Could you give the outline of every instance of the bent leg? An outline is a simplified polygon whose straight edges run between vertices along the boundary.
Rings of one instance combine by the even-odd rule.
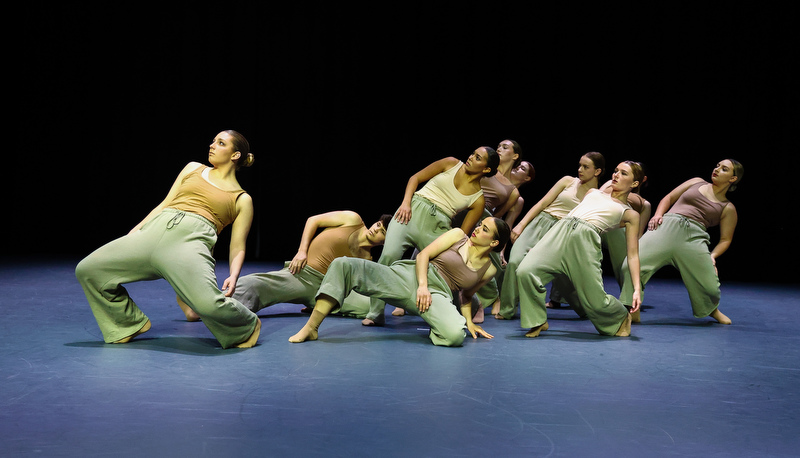
[[[233,298],[241,302],[245,307],[254,312],[279,303],[293,303],[314,306],[315,297],[321,283],[323,275],[314,269],[307,266],[295,275],[288,270],[288,261],[284,268],[278,271],[256,273],[240,277],[237,282]]]
[[[148,225],[149,231],[141,230],[113,241],[99,248],[81,261],[76,267],[75,274],[85,294],[106,343],[111,343],[135,334],[149,323],[148,319],[131,298],[122,284],[145,280],[159,279],[158,273],[153,269],[148,260],[151,246],[155,243],[155,234],[152,225]]]

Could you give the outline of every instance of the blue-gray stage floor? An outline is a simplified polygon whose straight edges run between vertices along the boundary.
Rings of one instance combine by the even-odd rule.
[[[163,280],[129,285],[129,291],[152,321],[152,330],[127,345],[105,345],[73,272],[74,260],[3,262],[0,273],[0,456],[152,457],[479,456],[569,457],[582,456],[796,456],[800,450],[800,356],[799,289],[796,285],[724,284],[722,309],[734,322],[728,327],[693,317],[682,284],[664,277],[649,284],[641,325],[634,325],[632,338],[599,337],[589,322],[578,320],[570,310],[550,311],[550,330],[537,339],[526,339],[518,321],[498,321],[488,316],[484,327],[496,336],[493,340],[468,340],[462,348],[438,348],[428,342],[426,325],[419,317],[392,317],[387,306],[387,326],[369,329],[353,318],[329,317],[320,328],[320,341],[296,344],[286,342],[307,320],[297,305],[283,304],[261,311],[263,327],[258,347],[246,350],[222,350],[203,324],[186,322],[169,286]],[[279,268],[278,264],[248,263],[244,273]],[[616,295],[616,285],[608,279],[607,290]]]

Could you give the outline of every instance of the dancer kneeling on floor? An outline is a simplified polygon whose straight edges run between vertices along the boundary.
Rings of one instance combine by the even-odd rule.
[[[417,314],[431,326],[429,336],[434,345],[459,346],[464,341],[466,328],[474,338],[481,336],[488,338],[494,337],[472,322],[472,294],[491,279],[497,271],[490,259],[490,252],[503,247],[507,241],[510,231],[507,224],[499,218],[490,217],[484,219],[468,238],[459,227],[444,233],[421,251],[415,260],[400,260],[389,266],[354,258],[338,258],[332,262],[317,295],[317,301],[311,316],[300,332],[290,337],[289,342],[301,342],[317,339],[319,327],[325,316],[353,290],[361,294],[397,305],[409,312]],[[461,314],[453,304],[453,293],[461,294]]]
[[[614,172],[611,183],[605,190],[590,189],[584,198],[567,216],[560,220],[547,233],[528,253],[520,264],[517,275],[520,298],[521,326],[530,330],[525,337],[537,337],[540,332],[548,329],[547,310],[545,303],[546,284],[557,277],[567,279],[561,284],[571,286],[561,291],[571,304],[579,304],[601,335],[630,336],[631,317],[627,308],[617,299],[604,291],[601,262],[602,258],[601,233],[612,228],[626,227],[627,255],[630,275],[635,285],[639,284],[638,238],[639,214],[627,204],[627,195],[642,182],[643,174],[641,166],[637,162],[627,161],[619,164]],[[638,287],[632,294],[632,311],[637,311],[640,305],[640,291]]]

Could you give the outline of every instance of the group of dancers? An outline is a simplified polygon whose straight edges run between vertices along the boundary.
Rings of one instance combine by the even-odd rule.
[[[515,319],[517,312],[526,337],[536,337],[549,328],[546,309],[568,303],[581,316],[589,319],[601,335],[630,336],[632,322],[639,322],[644,285],[659,268],[672,264],[681,274],[696,318],[710,317],[725,325],[732,321],[719,310],[720,290],[715,261],[730,245],[737,222],[736,209],[726,196],[742,181],[743,165],[730,158],[715,165],[709,180],[695,177],[681,184],[661,200],[655,209],[638,194],[647,179],[642,163],[624,160],[615,166],[608,181],[600,182],[606,171],[605,157],[596,151],[581,155],[577,175],[561,178],[516,224],[525,204],[519,189],[535,177],[533,164],[522,160],[522,148],[514,140],[504,140],[495,148],[480,146],[464,161],[451,156],[433,162],[409,178],[398,210],[367,226],[361,216],[345,209],[308,217],[296,256],[279,270],[240,276],[245,257],[245,243],[253,221],[253,201],[237,182],[236,171],[255,162],[246,138],[233,129],[218,133],[208,149],[208,166],[194,161],[184,166],[163,201],[126,235],[100,247],[79,263],[75,271],[106,343],[126,343],[152,328],[149,319],[129,296],[123,284],[163,277],[172,287],[188,321],[202,321],[224,348],[250,348],[258,342],[262,322],[255,312],[278,303],[300,303],[311,316],[289,342],[316,341],[322,320],[333,312],[362,319],[363,326],[383,326],[386,302],[396,307],[392,315],[416,314],[430,325],[429,339],[436,345],[461,346],[468,332],[473,338],[493,336],[481,327],[486,309],[497,319]],[[229,277],[218,287],[213,250],[218,234],[230,225]],[[605,292],[601,267],[604,244],[621,290],[619,299]],[[719,225],[720,238],[711,250],[708,228]],[[378,262],[372,260],[372,249],[382,245]],[[503,255],[511,243],[508,261]],[[549,303],[546,286],[551,283]],[[414,256],[403,259],[414,248]]]

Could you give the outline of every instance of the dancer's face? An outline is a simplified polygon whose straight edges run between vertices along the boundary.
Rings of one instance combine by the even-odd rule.
[[[726,160],[721,161],[717,164],[712,173],[712,182],[715,184],[722,185],[727,183],[731,183],[735,182],[737,178],[734,173],[734,167],[731,161],[726,159]]]
[[[510,140],[505,140],[500,142],[496,150],[500,158],[500,163],[506,164],[514,161],[519,156],[514,150],[513,145]]]
[[[586,156],[582,156],[579,162],[578,177],[582,183],[587,182],[598,175],[601,170],[595,167],[594,163],[591,159]]]
[[[470,155],[465,164],[468,170],[474,173],[480,173],[488,168],[488,154],[485,148],[482,147],[477,149]]]
[[[634,187],[638,186],[638,181],[635,180],[633,172],[629,164],[623,162],[619,164],[612,175],[611,187],[616,191],[629,191]]]
[[[510,176],[510,181],[518,186],[530,180],[531,180],[531,171],[533,167],[530,163],[526,161],[522,161],[518,167],[511,169]]]
[[[209,146],[209,162],[214,165],[219,165],[224,164],[236,159],[241,155],[235,149],[232,136],[225,132],[220,132],[215,138]]]
[[[367,240],[371,242],[374,245],[381,245],[385,242],[386,234],[386,228],[384,228],[382,222],[378,221],[371,226],[367,231]]]
[[[499,243],[496,239],[497,228],[493,218],[491,217],[487,217],[478,225],[471,235],[470,239],[473,245],[478,246],[495,246]]]

